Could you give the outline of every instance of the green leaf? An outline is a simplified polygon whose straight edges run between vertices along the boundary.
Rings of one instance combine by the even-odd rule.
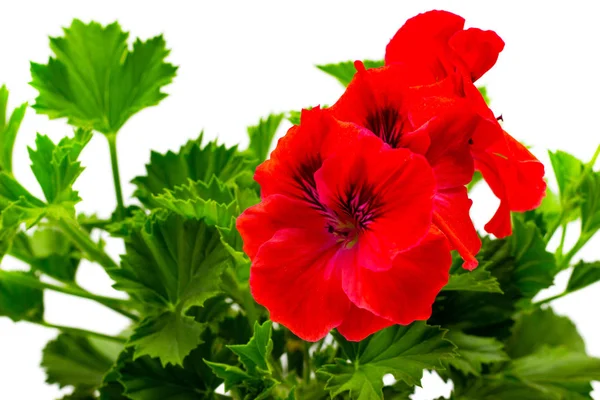
[[[332,398],[348,391],[351,399],[372,400],[383,399],[383,377],[387,374],[393,374],[396,379],[402,381],[411,386],[419,385],[422,375],[423,369],[443,369],[442,361],[454,356],[454,347],[450,341],[444,339],[444,331],[436,327],[431,327],[420,321],[407,326],[396,325],[381,331],[358,343],[348,342],[337,334],[336,338],[349,359],[337,359],[335,364],[325,366],[317,372],[328,377],[326,389],[330,391]]]
[[[316,67],[322,71],[332,76],[338,80],[343,86],[347,86],[350,83],[356,72],[356,69],[353,61],[348,61],[335,64],[316,65]],[[373,68],[378,68],[383,66],[384,64],[383,60],[364,60],[363,62],[365,67],[368,69]]]
[[[559,188],[560,203],[566,220],[570,221],[576,219],[579,215],[578,205],[581,203],[581,197],[579,193],[579,187],[581,183],[581,175],[585,167],[583,162],[568,153],[561,151],[549,152],[549,156]]]
[[[81,393],[92,392],[101,385],[104,376],[114,363],[122,350],[123,346],[114,342],[96,338],[89,338],[84,336],[62,333],[55,339],[47,344],[43,351],[41,366],[45,369],[47,377],[46,382],[50,384],[57,383],[60,387],[73,386]]]
[[[482,365],[501,362],[510,360],[504,349],[503,343],[493,338],[482,337],[466,334],[458,330],[450,330],[445,337],[458,347],[458,357],[448,360],[447,363],[451,366],[457,369],[466,375],[470,375],[480,376],[482,372]]]
[[[12,244],[11,255],[31,265],[33,269],[60,281],[74,283],[81,256],[78,250],[66,236],[59,230],[50,226],[45,226],[36,230],[31,236],[21,231],[16,235]]]
[[[178,186],[187,185],[191,181],[201,181],[208,182],[215,176],[222,182],[227,185],[231,184],[244,173],[249,174],[253,173],[254,160],[240,153],[235,146],[228,148],[223,145],[219,145],[214,141],[202,146],[203,134],[201,134],[198,139],[189,141],[176,153],[170,151],[164,154],[152,152],[150,163],[146,165],[146,175],[137,177],[131,182],[138,186],[134,194],[147,207],[161,207],[151,196],[162,194],[166,188],[171,190]]]
[[[145,356],[134,359],[133,354],[133,349],[127,349],[121,355],[114,368],[105,376],[105,384],[101,389],[101,400],[113,400],[120,399],[119,395],[129,399],[138,400],[195,400],[199,399],[222,400],[223,396],[215,394],[215,390],[224,381],[213,374],[211,368],[202,360],[209,360],[219,363],[235,363],[235,355],[225,346],[234,342],[230,335],[239,335],[239,332],[232,332],[231,319],[228,318],[222,322],[217,335],[208,329],[203,332],[201,339],[202,343],[189,354],[185,359],[182,366],[167,365],[163,366],[159,359]],[[245,336],[243,340],[249,340]]]
[[[44,309],[43,296],[43,292],[41,289],[25,286],[9,279],[12,276],[18,277],[24,275],[31,276],[29,272],[13,271],[6,271],[0,270],[0,316],[5,316],[16,322],[21,320],[38,322],[43,320]]]
[[[12,156],[14,144],[20,125],[24,117],[27,106],[27,102],[14,109],[7,122],[7,109],[9,93],[5,85],[0,88],[0,171],[5,171],[12,174]]]
[[[144,108],[158,104],[167,95],[160,90],[172,81],[177,68],[164,61],[169,53],[162,35],[143,42],[137,38],[131,51],[127,43],[128,35],[116,22],[106,26],[93,22],[86,24],[75,18],[70,27],[64,29],[64,36],[51,38],[50,45],[55,58],[50,58],[47,64],[31,63],[32,86],[38,90],[39,94],[33,107],[39,113],[45,114],[52,118],[68,118],[68,122],[77,127],[98,131],[104,134],[116,134],[131,116]]]
[[[600,359],[590,357],[580,352],[573,352],[561,347],[552,349],[544,348],[528,356],[515,360],[504,373],[507,376],[518,380],[525,385],[537,389],[542,395],[557,399],[590,398],[591,382],[600,380]]]
[[[285,114],[271,114],[265,119],[261,119],[257,125],[255,126],[248,127],[248,134],[250,141],[248,148],[254,155],[257,159],[260,162],[264,161],[267,157],[271,148],[273,139],[280,124]]]
[[[178,186],[171,190],[166,189],[162,194],[153,196],[153,201],[162,207],[188,218],[193,218],[197,219],[204,218],[207,224],[219,226],[228,226],[232,218],[237,216],[237,204],[232,189],[224,184],[214,175],[208,183],[201,181],[189,181],[186,185]]]
[[[155,214],[144,227],[133,232],[126,242],[126,253],[122,259],[122,267],[108,271],[116,282],[115,288],[125,291],[144,304],[146,317],[136,329],[128,344],[135,346],[135,358],[145,355],[159,358],[164,365],[169,363],[182,365],[183,360],[200,342],[200,335],[205,327],[186,314],[192,306],[203,306],[204,301],[220,293],[221,274],[231,262],[231,257],[222,244],[218,231],[202,220],[188,220],[176,214],[161,215]]]
[[[269,370],[268,360],[271,355],[273,347],[273,342],[271,338],[272,330],[272,321],[267,321],[260,325],[256,321],[254,328],[254,335],[246,345],[230,345],[229,348],[237,355],[247,371],[251,374],[254,374],[258,371],[263,372],[268,372]]]
[[[574,324],[566,317],[557,316],[551,308],[542,309],[538,308],[532,311],[519,314],[515,320],[515,324],[512,329],[512,334],[507,343],[506,348],[509,355],[513,358],[517,358],[529,355],[538,351],[545,347],[563,347],[574,352],[581,352],[585,353],[585,345]]]
[[[582,236],[591,237],[600,227],[600,173],[589,171],[585,176],[581,185],[580,188],[582,200],[580,205],[581,215],[581,228]]]
[[[513,315],[519,308],[530,306],[532,297],[542,289],[551,285],[556,271],[554,256],[546,251],[540,231],[532,221],[523,221],[522,215],[514,215],[514,233],[510,238],[495,240],[484,236],[478,258],[481,264],[479,268],[486,270],[497,280],[503,293],[492,293],[469,291],[442,291],[434,303],[432,316],[428,322],[463,330],[473,334],[503,338],[508,337]]]
[[[600,281],[600,262],[589,263],[581,261],[574,267],[566,289],[569,293],[583,288],[593,284]]]
[[[78,160],[79,155],[92,136],[91,132],[78,129],[72,138],[68,137],[64,137],[58,144],[54,144],[48,136],[38,134],[36,138],[36,150],[29,148],[29,153],[32,163],[31,168],[43,191],[46,199],[49,203],[54,204],[67,203],[70,207],[81,200],[76,191],[72,190],[72,185],[84,169]]]
[[[472,271],[467,271],[462,268],[462,260],[459,262],[454,262],[451,270],[451,274],[448,283],[444,286],[443,291],[470,291],[479,292],[502,293],[498,280],[487,270],[485,265],[481,265],[476,269]]]
[[[267,399],[277,384],[278,382],[272,378],[269,361],[273,347],[273,342],[271,338],[272,332],[272,321],[266,321],[261,325],[256,322],[254,328],[254,335],[246,345],[231,345],[227,347],[238,356],[239,360],[245,369],[243,370],[237,366],[220,363],[212,362],[205,360],[205,362],[212,370],[215,375],[224,380],[225,384],[225,390],[228,391],[234,388],[238,391],[243,393],[243,398],[252,399]]]
[[[516,267],[513,274],[513,280],[525,298],[532,298],[541,290],[547,288],[552,285],[557,270],[554,255],[546,250],[546,244],[537,226],[532,222],[524,222],[518,217],[513,218],[513,233],[509,240],[511,248],[511,253],[515,259]]]
[[[410,400],[411,398],[410,396],[414,394],[414,387],[409,385],[402,381],[397,381],[393,385],[384,387],[383,390],[384,399],[389,400]]]

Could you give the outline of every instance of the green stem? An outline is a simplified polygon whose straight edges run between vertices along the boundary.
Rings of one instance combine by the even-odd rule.
[[[17,274],[2,270],[0,270],[0,278],[5,281],[37,289],[46,289],[70,295],[92,300],[109,308],[135,321],[139,321],[139,317],[123,309],[122,305],[128,301],[119,299],[93,294],[77,286],[60,286],[44,282],[34,277],[23,274]]]
[[[126,338],[118,337],[113,336],[83,329],[79,328],[70,327],[54,324],[49,323],[44,321],[26,321],[48,328],[57,329],[64,333],[69,333],[77,335],[90,336],[102,339],[113,341],[119,343],[126,343],[127,339]]]
[[[117,216],[119,220],[123,220],[125,217],[125,209],[121,185],[117,154],[116,137],[117,137],[116,133],[105,135],[108,141],[109,145],[110,154],[112,171],[114,184],[117,203]]]
[[[558,217],[552,226],[549,228],[544,236],[544,240],[547,244],[548,243],[558,229],[563,223],[565,216],[564,208],[562,208],[560,213]]]
[[[567,225],[568,224],[563,223],[562,225],[562,229],[560,242],[558,247],[556,251],[556,255],[557,259],[561,259],[563,255],[564,245],[566,237]]]
[[[559,270],[563,270],[569,267],[571,261],[574,257],[589,240],[591,239],[592,235],[587,235],[585,236],[581,236],[575,244],[567,253],[564,257],[561,257],[557,266]]]
[[[58,218],[55,222],[68,237],[74,242],[76,246],[86,254],[90,260],[97,262],[105,268],[117,268],[118,266],[96,243],[91,240],[87,232],[83,231],[75,221],[63,218]]]
[[[303,378],[306,384],[310,383],[312,364],[311,366],[311,362],[310,349],[311,343],[304,341],[303,344],[303,353],[304,363],[303,374]]]
[[[586,177],[589,172],[593,171],[593,169],[597,160],[600,155],[600,144],[596,150],[589,162],[585,164],[584,169],[580,175],[575,187],[579,187]],[[544,240],[548,243],[555,233],[560,226],[565,223],[564,219],[566,215],[563,204],[561,212],[558,218],[552,226],[547,230]]]
[[[534,303],[535,306],[540,306],[544,304],[546,304],[563,297],[572,292],[569,292],[565,291],[557,295],[544,299]]]
[[[259,315],[256,302],[254,300],[248,288],[240,285],[230,269],[227,269],[222,275],[222,289],[240,306],[244,309],[248,318],[250,326],[253,327],[255,322],[259,320]]]

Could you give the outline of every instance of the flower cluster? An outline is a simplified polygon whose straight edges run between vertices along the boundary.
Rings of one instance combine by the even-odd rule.
[[[475,269],[481,242],[468,213],[472,203],[465,188],[478,169],[500,201],[500,207],[484,229],[500,238],[511,234],[510,212],[529,210],[538,206],[545,193],[544,166],[522,145],[505,132],[473,83],[495,64],[505,44],[494,32],[472,28],[464,30],[464,19],[448,12],[433,11],[413,17],[398,31],[386,48],[385,67],[368,69],[356,61],[357,72],[345,92],[331,108],[303,110],[300,125],[291,128],[267,161],[257,168],[255,178],[261,187],[262,202],[241,214],[236,224],[244,240],[244,249],[252,261],[250,283],[255,300],[269,309],[272,321],[281,323],[304,340],[320,340],[334,327],[349,340],[359,340],[387,326],[429,319],[433,300],[447,282],[452,249],[459,253],[467,270]]]

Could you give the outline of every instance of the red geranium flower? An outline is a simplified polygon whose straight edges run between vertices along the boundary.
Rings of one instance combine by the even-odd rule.
[[[463,75],[462,86],[463,96],[470,101],[482,119],[471,138],[471,154],[475,162],[475,168],[481,171],[485,179],[501,202],[496,214],[485,227],[486,231],[502,238],[511,234],[510,211],[526,211],[538,207],[545,194],[544,167],[525,147],[504,131],[472,82],[478,79],[494,65],[504,47],[504,42],[495,32],[472,28],[464,30],[464,18],[446,11],[431,11],[419,15],[407,21],[387,45],[385,60],[387,65],[402,64],[406,69],[409,65],[412,72],[405,77],[413,85],[431,85],[447,80],[455,80],[454,73]]]
[[[237,227],[244,240],[244,249],[252,260],[250,283],[254,299],[269,310],[273,321],[280,322],[301,338],[314,341],[322,338],[335,327],[350,340],[359,340],[388,325],[428,319],[436,295],[447,281],[451,255],[444,236],[431,227],[432,203],[434,180],[432,170],[424,158],[406,149],[391,149],[376,138],[354,125],[337,121],[325,110],[303,111],[301,126],[293,127],[279,142],[270,159],[257,168],[255,178],[262,188],[262,203],[248,209],[238,218]]]
[[[356,62],[357,73],[340,99],[332,106],[331,111],[336,118],[362,126],[392,148],[407,148],[424,155],[434,172],[436,183],[433,205],[433,222],[447,237],[463,258],[467,269],[474,269],[477,265],[476,255],[482,245],[468,213],[472,203],[468,197],[465,185],[471,181],[474,170],[473,160],[470,154],[470,142],[481,120],[470,102],[459,96],[455,82],[449,79],[439,84],[417,87],[411,87],[412,72],[403,65],[393,65],[386,67],[366,70],[361,62]]]

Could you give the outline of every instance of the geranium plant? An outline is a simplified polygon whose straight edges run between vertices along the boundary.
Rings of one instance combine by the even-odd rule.
[[[45,63],[31,63],[32,85],[39,92],[32,109],[51,118],[66,118],[75,131],[56,143],[40,133],[29,151],[31,166],[45,198],[34,197],[12,174],[12,148],[27,107],[25,103],[7,115],[8,89],[0,90],[0,252],[29,264],[29,271],[11,271],[7,256],[0,270],[0,316],[58,329],[61,333],[44,348],[42,364],[48,383],[73,388],[63,399],[142,400],[225,399],[408,399],[426,369],[453,383],[452,400],[590,399],[591,381],[600,380],[600,360],[587,355],[583,341],[570,319],[555,314],[547,303],[600,280],[600,263],[574,262],[577,253],[600,228],[600,174],[593,169],[600,147],[591,161],[581,161],[563,151],[549,152],[559,193],[547,189],[543,166],[529,150],[502,129],[502,122],[487,105],[485,90],[474,83],[494,65],[505,44],[495,32],[465,27],[463,18],[445,11],[431,11],[407,20],[387,46],[384,60],[347,62],[318,66],[348,88],[335,104],[270,115],[248,129],[250,144],[246,150],[205,141],[202,134],[174,152],[152,153],[145,175],[135,178],[135,199],[122,198],[116,142],[120,128],[139,110],[159,104],[178,69],[166,60],[169,53],[162,35],[128,46],[128,34],[116,23],[105,26],[75,20],[62,36],[49,39],[54,55]],[[107,137],[118,205],[109,219],[77,213],[76,205],[82,200],[72,186],[85,169],[77,158],[94,134]],[[132,320],[129,328],[115,336],[45,322],[43,291],[56,291],[97,301]],[[100,264],[127,300],[96,295],[79,286],[74,276],[82,258]],[[483,235],[475,230],[470,215],[469,188],[483,179],[501,202]],[[566,292],[546,300],[532,301],[539,291],[551,286],[557,272],[572,270]],[[125,242],[125,252],[117,261],[91,235],[97,229]],[[574,220],[581,220],[580,237],[572,248],[565,248],[564,234]],[[275,146],[271,144],[284,117],[294,124]],[[554,252],[547,250],[549,240],[560,233],[562,239]]]

